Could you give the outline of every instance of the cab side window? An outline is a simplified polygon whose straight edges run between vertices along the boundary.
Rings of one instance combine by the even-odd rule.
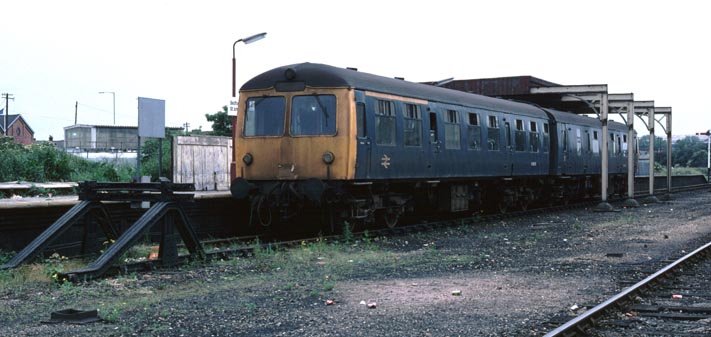
[[[396,122],[395,111],[393,102],[385,100],[376,100],[375,105],[375,130],[376,134],[375,139],[376,144],[383,145],[389,145],[393,146],[396,145]]]
[[[496,116],[488,116],[487,139],[487,150],[498,151],[499,149],[500,129],[498,124],[498,120]]]
[[[405,103],[404,105],[405,109],[403,110],[404,128],[404,146],[415,146],[419,147],[422,143],[422,119],[421,115],[420,106],[413,104]]]

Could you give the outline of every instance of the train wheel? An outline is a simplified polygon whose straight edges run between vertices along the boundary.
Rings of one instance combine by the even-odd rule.
[[[383,210],[379,210],[376,215],[377,219],[377,223],[387,226],[388,228],[392,228],[396,227],[401,213],[398,208],[388,208]]]
[[[519,207],[521,211],[527,211],[528,209],[529,204],[529,200],[525,199],[523,199],[519,201]]]

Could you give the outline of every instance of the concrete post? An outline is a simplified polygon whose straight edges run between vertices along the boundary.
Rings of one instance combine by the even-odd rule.
[[[655,127],[655,116],[654,108],[648,108],[648,125],[650,138],[649,155],[649,197],[645,198],[644,202],[649,203],[655,203],[659,201],[654,194],[654,151],[655,135],[654,131]]]
[[[596,211],[610,211],[614,208],[607,202],[608,186],[608,174],[609,170],[608,165],[608,140],[609,142],[608,133],[608,93],[604,93],[600,95],[600,118],[602,126],[602,147],[601,186],[601,201],[595,208]]]
[[[634,102],[629,102],[627,105],[627,123],[628,131],[627,144],[628,166],[627,188],[628,192],[628,196],[623,205],[626,207],[638,207],[639,203],[634,199],[635,179],[635,156],[634,145],[636,141],[634,133],[634,120],[635,116],[634,107]]]

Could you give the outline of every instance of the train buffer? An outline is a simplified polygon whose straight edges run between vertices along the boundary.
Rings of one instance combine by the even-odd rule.
[[[42,254],[44,249],[74,225],[83,224],[83,233],[81,251],[82,255],[97,252],[103,247],[99,239],[106,238],[111,243],[94,262],[82,269],[60,273],[59,278],[74,281],[88,280],[99,277],[111,269],[118,261],[120,257],[156,226],[160,226],[160,247],[157,259],[150,261],[151,265],[170,266],[177,264],[179,259],[177,247],[178,240],[182,239],[192,258],[204,259],[205,253],[190,220],[182,206],[183,203],[193,201],[194,193],[188,193],[195,190],[193,184],[175,184],[164,179],[155,183],[104,183],[92,181],[79,183],[79,202],[4,265],[0,269],[14,268]],[[140,203],[149,201],[151,206],[124,233],[119,233],[104,205],[106,201]]]

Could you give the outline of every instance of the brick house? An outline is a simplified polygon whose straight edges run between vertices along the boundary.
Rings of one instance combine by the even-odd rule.
[[[7,115],[7,133],[4,127],[5,119],[5,115],[0,115],[0,136],[6,136],[13,137],[15,143],[26,145],[30,145],[34,143],[34,132],[27,123],[21,115],[17,114],[18,115]]]

